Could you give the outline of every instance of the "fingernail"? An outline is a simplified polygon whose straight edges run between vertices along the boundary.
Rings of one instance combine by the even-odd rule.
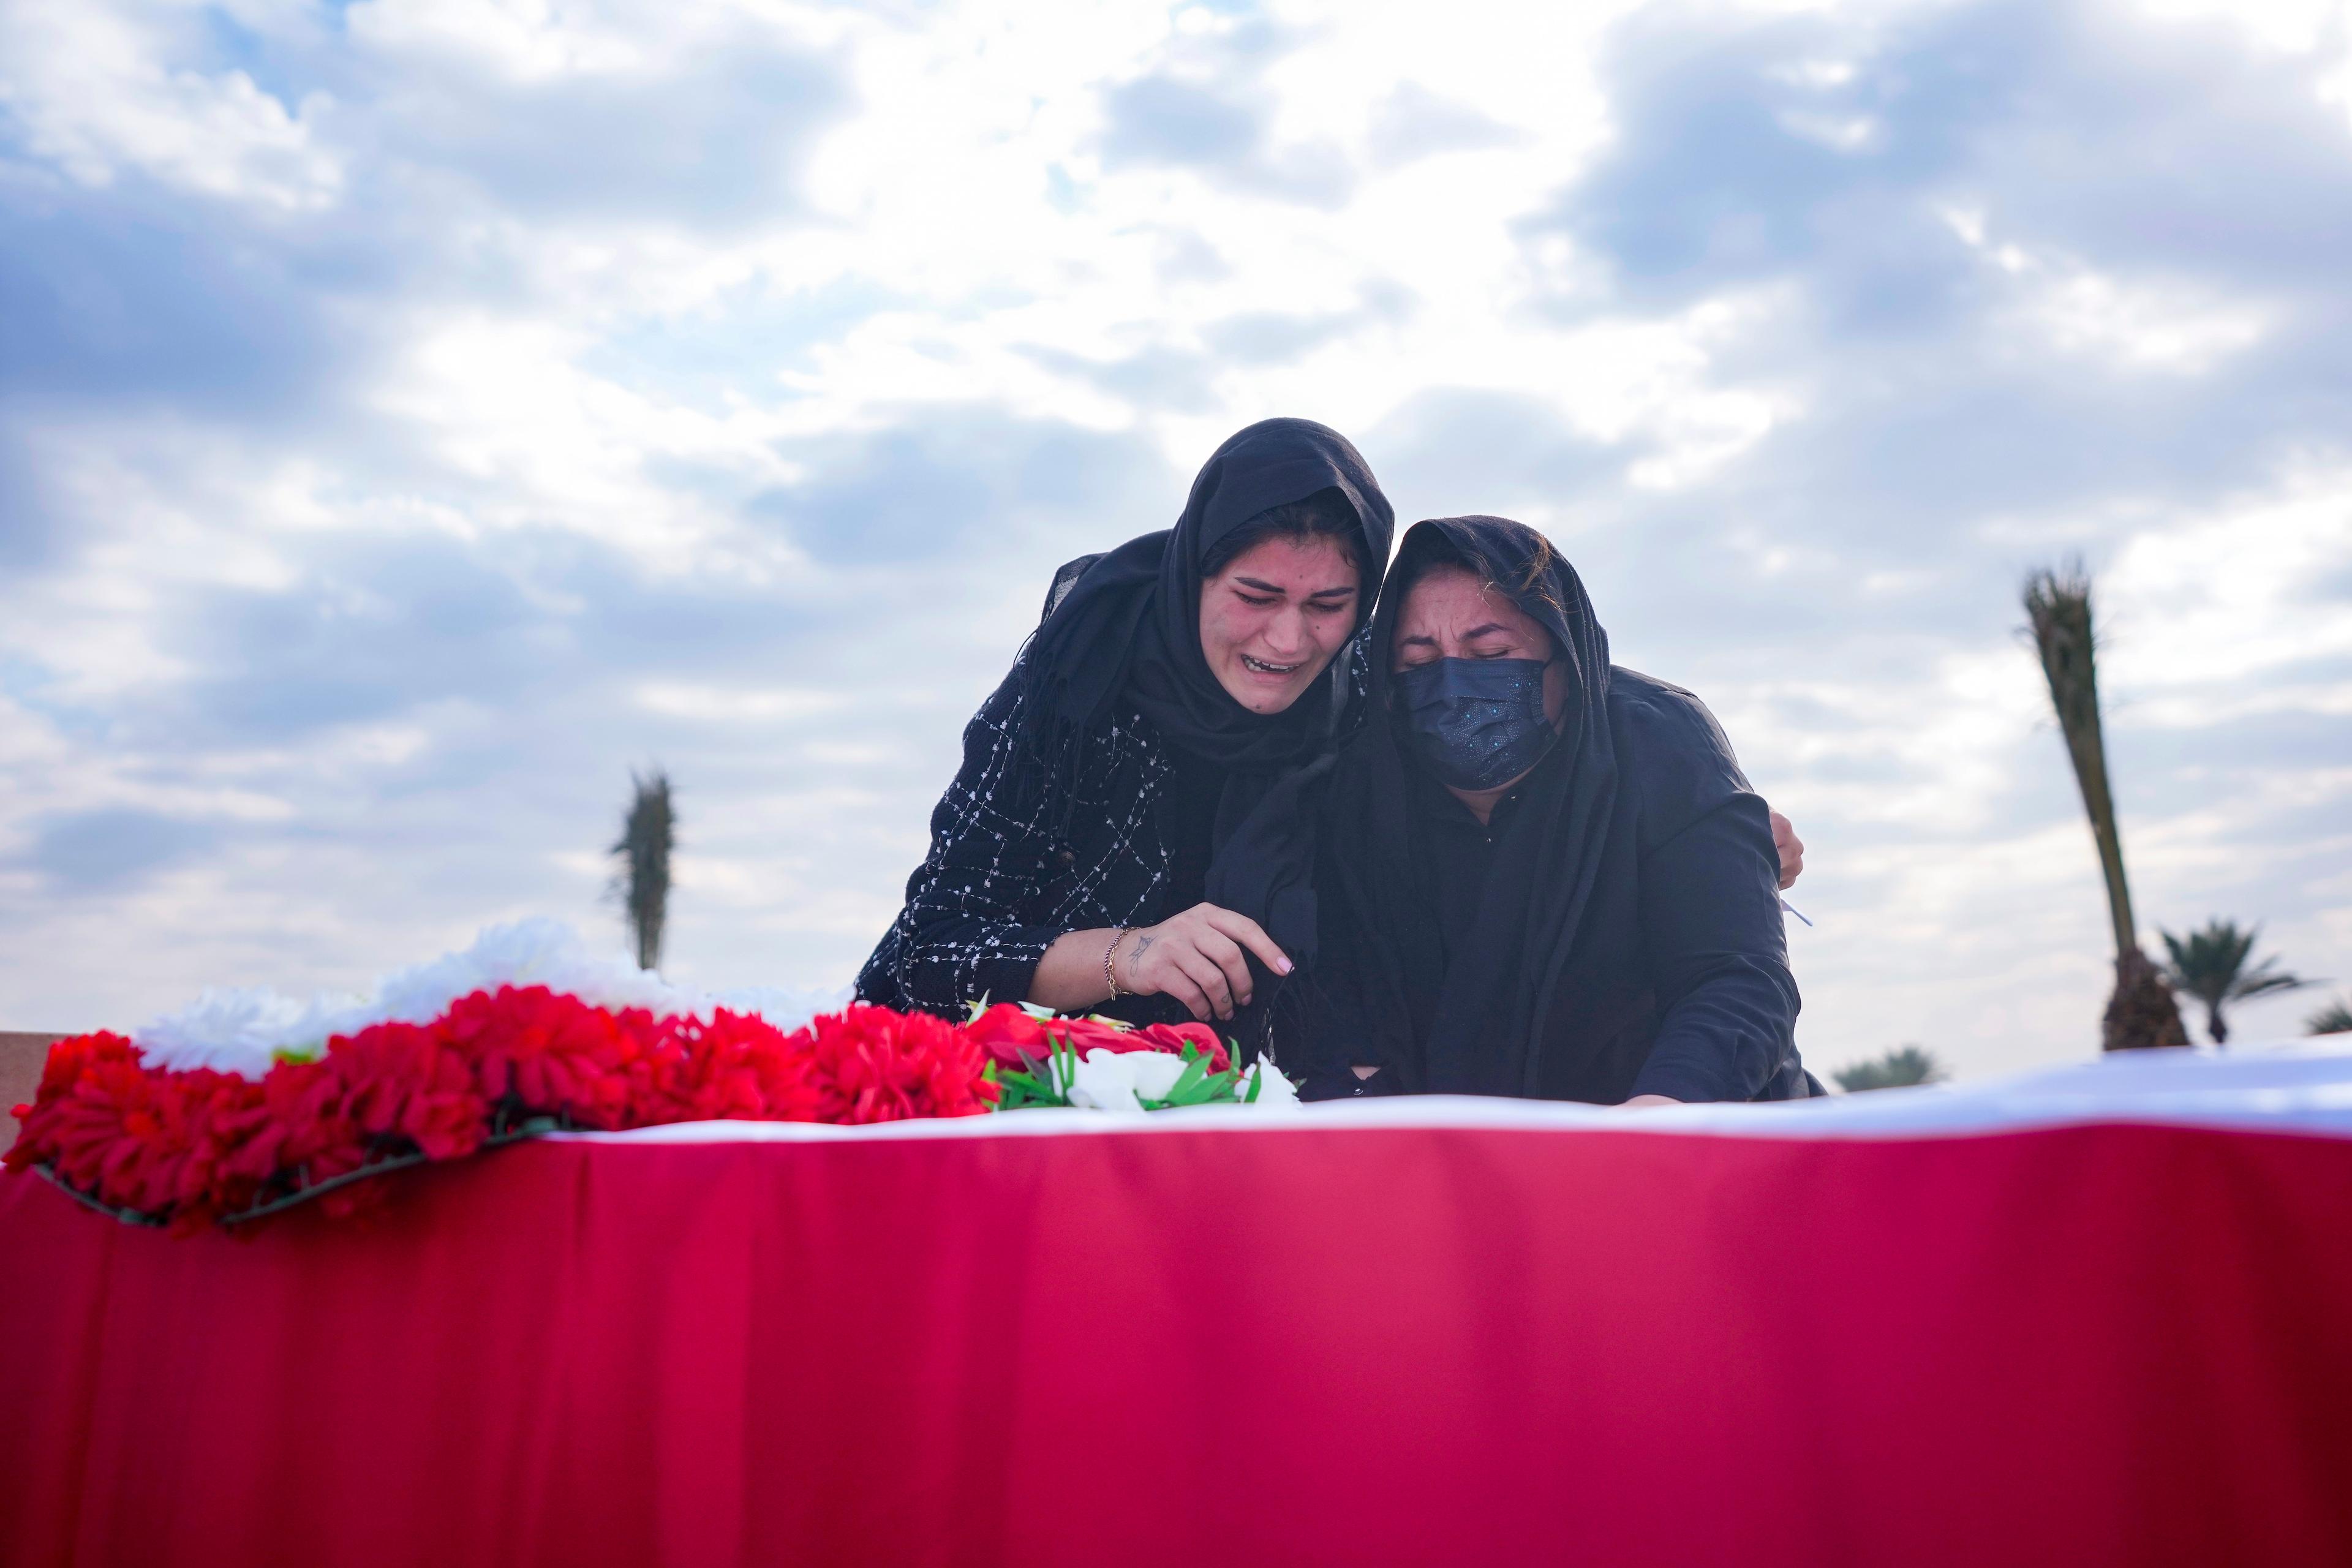
[[[1279,963],[1279,973],[1287,975],[1293,971],[1293,963],[1285,956]]]

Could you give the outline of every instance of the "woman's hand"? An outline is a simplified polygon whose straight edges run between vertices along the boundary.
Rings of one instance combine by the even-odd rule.
[[[1293,965],[1256,922],[1240,914],[1203,901],[1159,924],[1134,931],[1113,953],[1113,966],[1121,990],[1142,994],[1168,994],[1182,1004],[1200,1020],[1226,1019],[1252,1000],[1252,985],[1245,952],[1253,952],[1275,973],[1288,974]]]
[[[1784,890],[1792,886],[1801,876],[1804,866],[1804,847],[1789,819],[1776,811],[1770,811],[1769,816],[1774,844],[1780,861],[1780,888]]]

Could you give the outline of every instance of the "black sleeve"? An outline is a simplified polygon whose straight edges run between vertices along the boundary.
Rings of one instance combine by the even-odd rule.
[[[1779,868],[1766,804],[1748,784],[1719,727],[1696,696],[1664,686],[1630,729],[1635,752],[1627,773],[1640,776],[1649,801],[1640,866],[1642,939],[1662,1017],[1658,1033],[1632,1094],[1663,1094],[1685,1102],[1758,1099],[1795,1058],[1794,1026],[1801,1001],[1789,964],[1778,890]]]
[[[930,852],[908,882],[905,905],[858,979],[860,999],[957,1016],[982,1000],[1021,1001],[1028,996],[1042,954],[1063,931],[1024,923],[1020,911],[1033,905],[1047,879],[1054,851],[1051,787],[1021,787],[1018,740],[1025,681],[1019,663],[963,731],[963,763],[932,815]]]
[[[1310,1100],[1340,1098],[1352,1093],[1358,1082],[1351,1069],[1357,1065],[1380,1066],[1381,1052],[1366,1019],[1364,990],[1348,942],[1336,939],[1327,914],[1316,962],[1286,981],[1274,1019],[1271,1047],[1276,1064],[1292,1079],[1303,1081],[1302,1097]]]

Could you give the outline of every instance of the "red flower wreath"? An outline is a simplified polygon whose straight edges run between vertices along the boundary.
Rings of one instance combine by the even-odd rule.
[[[376,1187],[357,1179],[404,1164],[464,1157],[491,1143],[557,1127],[616,1129],[721,1118],[852,1123],[985,1113],[1000,1098],[988,1050],[968,1031],[937,1017],[856,1005],[788,1035],[757,1017],[719,1010],[708,1019],[604,1010],[541,986],[466,995],[429,1024],[383,1022],[330,1040],[318,1060],[278,1060],[259,1081],[206,1068],[178,1072],[144,1066],[131,1040],[104,1033],[69,1038],[52,1047],[34,1104],[15,1108],[23,1128],[5,1163],[12,1172],[38,1167],[83,1199],[124,1217],[184,1231],[252,1218],[312,1195],[331,1214],[352,1213]]]

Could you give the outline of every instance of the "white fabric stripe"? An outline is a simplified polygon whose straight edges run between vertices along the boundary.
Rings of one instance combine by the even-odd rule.
[[[803,1123],[726,1121],[686,1123],[621,1133],[560,1134],[573,1141],[649,1144],[779,1142],[826,1142],[1181,1131],[1420,1127],[1568,1131],[1589,1130],[1782,1138],[1885,1139],[1965,1136],[2092,1123],[2159,1124],[2352,1138],[2352,1037],[2224,1051],[2203,1049],[2132,1053],[1957,1086],[1888,1090],[1780,1104],[1707,1104],[1632,1112],[1612,1108],[1471,1097],[1422,1097],[1339,1101],[1293,1108],[1221,1106],[1147,1114],[1054,1110],[851,1127]]]

